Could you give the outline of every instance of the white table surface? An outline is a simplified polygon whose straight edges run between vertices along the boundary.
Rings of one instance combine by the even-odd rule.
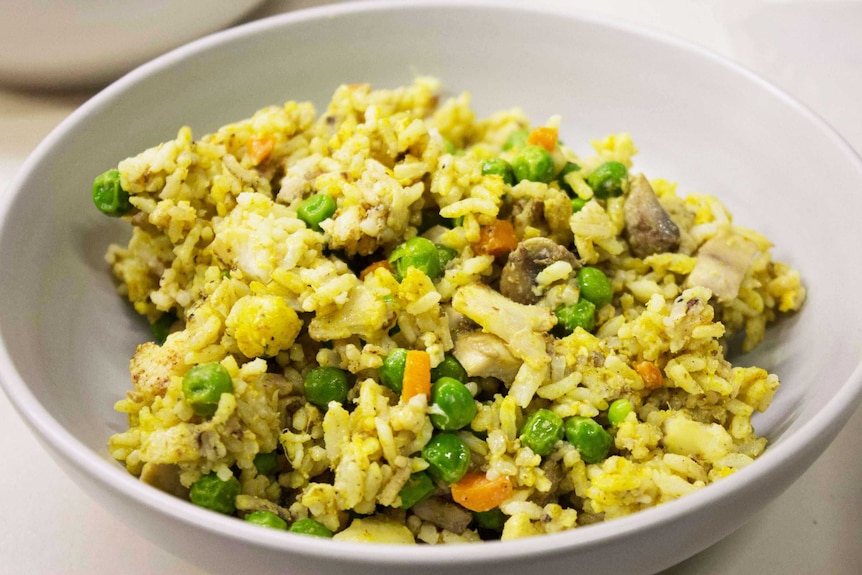
[[[858,151],[862,148],[862,2],[850,0],[655,0],[647,3],[640,0],[559,0],[575,9],[616,17],[693,41],[742,63],[796,96],[836,128]],[[204,572],[151,544],[130,527],[107,513],[68,478],[39,445],[4,395],[0,392],[0,574],[178,573],[196,575]],[[792,487],[731,536],[664,574],[862,574],[862,410],[858,410],[832,445]],[[0,194],[7,188],[19,167],[44,136],[93,93],[42,93],[5,89],[0,84]],[[271,0],[251,16],[256,18],[321,3],[309,0]]]

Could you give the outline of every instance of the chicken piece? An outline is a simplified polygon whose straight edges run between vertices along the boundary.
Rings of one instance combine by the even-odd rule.
[[[453,353],[470,377],[492,377],[500,380],[508,385],[513,381],[520,367],[522,362],[514,357],[504,341],[497,336],[479,331],[474,331],[460,334],[455,341]]]
[[[524,361],[510,387],[510,392],[519,406],[526,407],[532,399],[536,391],[547,378],[551,359],[547,350],[549,336],[548,332],[556,323],[556,318],[550,310],[543,307],[519,304],[488,287],[481,284],[469,284],[458,289],[452,299],[453,308],[480,325],[486,333],[490,333],[502,339],[515,357]]]
[[[463,533],[473,518],[471,513],[456,504],[437,498],[432,497],[415,504],[412,508],[413,513],[423,520],[431,523],[439,527],[457,534]]]
[[[483,330],[500,338],[506,343],[515,356],[527,362],[539,361],[547,356],[545,335],[556,323],[556,318],[550,310],[536,306],[521,305],[482,284],[469,284],[458,289],[452,299],[453,308],[481,326]]]
[[[747,270],[758,250],[757,246],[752,240],[729,231],[725,231],[706,241],[696,253],[697,261],[687,280],[687,286],[701,286],[710,289],[715,297],[722,303],[727,303],[736,298]]]
[[[539,273],[547,267],[558,261],[563,261],[569,263],[573,269],[578,269],[580,264],[574,254],[566,248],[547,238],[537,237],[522,241],[509,255],[508,260],[502,271],[500,282],[500,293],[519,304],[535,304],[541,296],[534,291],[537,285],[536,280]]]
[[[656,253],[671,252],[678,250],[680,243],[680,230],[661,205],[655,193],[644,175],[639,174],[632,179],[629,195],[624,206],[624,222],[632,252],[638,257],[642,258]]]

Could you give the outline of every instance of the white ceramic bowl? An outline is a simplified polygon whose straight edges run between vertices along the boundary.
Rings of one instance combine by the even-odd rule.
[[[236,0],[214,3],[209,0],[148,0],[144,2],[137,0],[73,0],[55,1],[33,0],[4,0],[0,9],[0,83],[33,88],[66,89],[104,84],[150,59],[196,38],[213,32],[238,20],[256,6],[263,0]]]
[[[0,236],[0,376],[13,403],[56,459],[94,498],[165,548],[216,573],[325,572],[431,574],[450,567],[475,574],[513,572],[651,573],[679,562],[724,537],[791,484],[829,444],[855,408],[862,390],[862,307],[852,304],[860,277],[862,162],[828,126],[790,97],[732,63],[687,44],[613,22],[520,3],[404,2],[336,6],[289,14],[224,32],[186,46],[132,72],[81,107],[38,147],[2,200]],[[502,543],[416,548],[346,544],[261,529],[197,508],[138,482],[108,457],[106,440],[126,424],[111,406],[129,387],[128,362],[135,346],[148,335],[116,293],[102,256],[108,243],[124,239],[125,225],[105,219],[90,205],[91,178],[125,157],[174,136],[179,125],[190,124],[198,135],[245,116],[263,105],[308,98],[323,106],[339,82],[369,82],[382,88],[407,84],[416,73],[436,75],[454,92],[469,90],[480,114],[520,104],[537,123],[562,113],[565,141],[584,141],[624,129],[631,132],[642,153],[636,158],[637,169],[679,181],[682,190],[712,193],[727,203],[739,223],[757,228],[776,242],[776,256],[801,270],[810,295],[802,312],[774,327],[756,353],[739,359],[776,371],[784,382],[770,410],[755,424],[773,443],[755,464],[697,493],[629,517],[552,536]]]

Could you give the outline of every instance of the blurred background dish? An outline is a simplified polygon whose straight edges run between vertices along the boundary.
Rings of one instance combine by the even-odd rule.
[[[235,0],[214,2],[206,0],[150,0],[145,2],[130,0],[65,0],[56,2],[37,0],[5,0],[0,7],[0,84],[42,89],[61,89],[91,87],[113,80],[132,68],[168,50],[234,23],[260,4],[263,0]]]

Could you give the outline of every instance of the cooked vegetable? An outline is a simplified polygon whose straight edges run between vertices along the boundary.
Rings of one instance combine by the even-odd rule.
[[[496,220],[493,224],[482,227],[479,241],[474,246],[475,253],[480,255],[485,254],[491,255],[496,257],[504,255],[512,251],[516,247],[518,242],[513,225],[507,220]]]
[[[591,418],[575,416],[565,420],[565,437],[579,452],[584,462],[589,463],[598,463],[606,458],[613,442],[612,436],[599,424]]]
[[[257,166],[266,160],[270,155],[274,149],[275,141],[273,137],[266,135],[259,137],[254,137],[249,139],[246,146],[248,155],[251,160],[253,165]]]
[[[428,239],[421,237],[414,237],[395,248],[389,258],[389,262],[397,279],[401,282],[410,268],[415,268],[424,273],[430,278],[435,279],[440,276],[442,271],[437,246]]]
[[[496,508],[512,496],[515,491],[511,479],[505,475],[500,475],[490,480],[485,473],[471,472],[462,477],[458,482],[451,485],[451,494],[454,501],[467,509],[476,512],[486,512]]]
[[[611,302],[613,297],[613,288],[611,282],[604,273],[598,268],[588,266],[580,269],[577,274],[577,280],[580,287],[580,297],[581,297],[593,303],[597,309],[603,307]]]
[[[279,465],[277,452],[273,451],[274,452],[262,453],[258,453],[254,458],[253,463],[258,474],[263,475],[273,475],[278,469]]]
[[[542,408],[531,413],[524,422],[520,431],[520,439],[522,444],[528,446],[536,455],[545,456],[552,453],[558,441],[562,440],[564,433],[564,423],[562,418],[550,410]]]
[[[482,175],[493,175],[500,176],[507,185],[514,185],[516,182],[512,166],[505,160],[498,157],[486,159],[482,164]]]
[[[430,357],[427,352],[420,350],[409,350],[405,357],[404,369],[401,394],[402,400],[407,401],[415,395],[422,394],[427,397],[430,396],[431,386],[431,376]]]
[[[608,419],[612,426],[616,426],[623,422],[633,410],[633,406],[630,400],[623,397],[612,402],[608,409]]]
[[[325,538],[330,538],[334,535],[332,531],[321,523],[311,518],[303,518],[305,519],[300,519],[291,524],[290,528],[288,530],[293,533]]]
[[[631,191],[624,206],[624,216],[625,226],[632,252],[639,257],[645,257],[651,254],[676,251],[680,244],[680,230],[661,205],[655,193],[644,175],[640,174],[633,179],[631,186]]]
[[[585,201],[574,195],[574,191],[570,184],[566,180],[567,175],[573,172],[580,171],[580,166],[572,161],[567,161],[557,176],[557,181],[561,189],[567,192],[572,197],[573,205],[573,211],[578,211],[574,209],[574,200],[579,200],[585,203]]]
[[[526,143],[532,146],[539,146],[552,153],[556,147],[558,138],[558,130],[555,128],[542,126],[534,129],[529,133]]]
[[[555,310],[554,313],[558,321],[555,331],[558,335],[563,336],[570,334],[579,327],[588,332],[592,332],[595,327],[596,315],[596,305],[585,299],[579,299],[575,304],[558,306]]]
[[[245,521],[265,527],[281,530],[287,530],[288,526],[287,522],[276,514],[270,511],[260,510],[249,513],[245,517]]]
[[[329,366],[322,366],[310,370],[304,380],[305,395],[308,401],[325,409],[331,401],[341,404],[345,402],[351,385],[348,373],[338,368]]]
[[[400,491],[399,495],[401,502],[400,508],[404,509],[408,509],[429,496],[434,492],[435,488],[433,481],[426,472],[422,471],[412,474]]]
[[[587,182],[597,198],[606,199],[623,195],[628,187],[628,170],[622,163],[615,161],[608,161],[598,166],[587,178]]]
[[[633,364],[633,367],[643,380],[646,387],[652,389],[660,387],[663,383],[664,378],[662,372],[655,363],[648,361],[641,361]]]
[[[507,517],[498,507],[487,511],[477,512],[473,512],[473,517],[477,527],[481,529],[496,531],[501,531],[505,523]]]
[[[451,483],[459,481],[466,473],[469,467],[470,459],[469,449],[458,436],[450,432],[443,432],[433,436],[421,451],[423,459],[429,463],[428,472],[433,478]]]
[[[430,418],[434,426],[440,430],[451,431],[463,428],[471,422],[475,416],[477,411],[473,397],[465,385],[453,377],[442,377],[433,384],[431,390],[431,403]]]
[[[560,261],[567,263],[572,269],[576,269],[580,264],[570,250],[548,238],[540,237],[526,239],[519,244],[516,249],[510,253],[500,277],[500,293],[518,303],[527,304],[536,303],[540,298],[540,294],[536,292],[538,275],[549,266]]]
[[[400,395],[402,390],[403,384],[404,374],[408,350],[403,348],[396,348],[388,353],[384,359],[381,367],[379,373],[380,380],[384,385]]]
[[[446,377],[453,378],[461,382],[466,382],[468,375],[466,371],[457,358],[450,353],[446,353],[443,360],[431,370],[431,379],[435,382],[441,378]]]
[[[297,211],[298,217],[302,220],[312,229],[316,231],[322,231],[320,223],[329,218],[336,212],[337,205],[334,199],[330,196],[326,194],[316,194],[302,201]]]
[[[241,483],[233,476],[224,482],[216,473],[210,473],[202,476],[192,484],[189,493],[190,501],[196,505],[225,514],[233,514],[236,509],[235,499],[241,492]]]
[[[543,147],[535,145],[526,145],[517,152],[511,163],[515,179],[519,182],[525,180],[544,183],[552,182],[554,175],[554,163],[550,152]]]
[[[233,382],[228,370],[218,362],[211,362],[194,366],[187,371],[183,378],[183,395],[196,414],[206,417],[212,416],[216,412],[222,393],[233,393]]]
[[[104,214],[113,217],[123,216],[132,210],[132,206],[129,200],[129,194],[121,187],[120,176],[120,171],[113,169],[105,172],[96,177],[93,184],[92,192],[92,196],[95,206]]]
[[[530,130],[524,129],[515,131],[508,137],[503,146],[503,151],[513,150],[517,150],[523,147],[526,143],[529,136]]]

